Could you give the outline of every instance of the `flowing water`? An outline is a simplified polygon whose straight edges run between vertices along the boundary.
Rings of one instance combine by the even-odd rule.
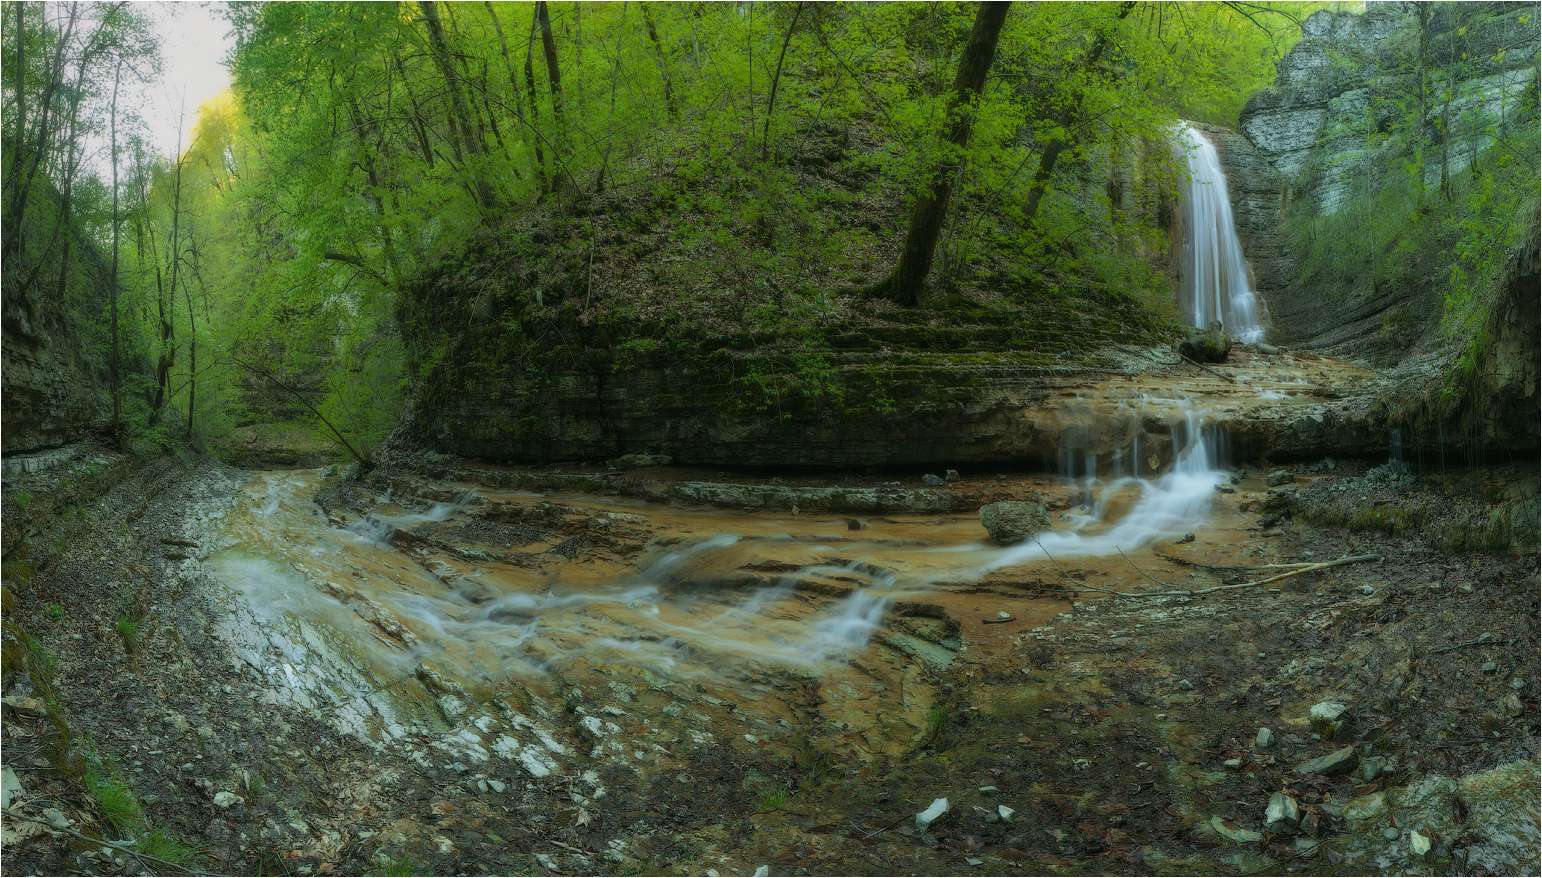
[[[247,647],[244,659],[271,676],[273,700],[327,712],[359,735],[381,743],[455,726],[488,699],[506,705],[488,714],[502,725],[443,745],[473,754],[501,746],[550,771],[564,752],[529,739],[534,724],[518,711],[522,692],[555,699],[564,687],[689,688],[748,705],[733,717],[750,733],[800,713],[786,691],[789,680],[818,680],[825,692],[821,717],[856,739],[839,743],[870,754],[899,752],[914,739],[933,700],[916,675],[949,664],[963,646],[958,618],[971,641],[995,632],[973,598],[956,592],[990,575],[1055,583],[1059,563],[1128,553],[1202,525],[1220,481],[1220,436],[1183,400],[1120,399],[1125,445],[1067,448],[1079,466],[1048,486],[1077,502],[1035,541],[1002,548],[986,543],[976,516],[891,516],[852,532],[843,518],[687,509],[613,498],[463,490],[444,503],[378,497],[378,511],[361,519],[325,514],[310,499],[321,479],[318,471],[260,473],[254,478],[207,569],[251,606],[252,619],[233,618],[228,636]],[[412,535],[445,527],[469,533],[515,514],[562,526],[526,553],[461,550]],[[1023,600],[1010,605],[1025,624],[1043,623],[1066,607],[1062,601]],[[591,543],[611,541],[615,549],[563,557],[575,521]],[[1058,409],[1063,417],[1098,417],[1107,400],[1071,400]],[[891,710],[876,707],[898,693]]]
[[[1185,156],[1190,176],[1184,199],[1184,239],[1182,255],[1182,275],[1185,294],[1183,301],[1193,325],[1203,328],[1218,320],[1230,336],[1245,342],[1261,341],[1267,328],[1261,302],[1254,290],[1252,271],[1236,232],[1226,180],[1215,146],[1195,127],[1184,125],[1177,132],[1180,152]]]

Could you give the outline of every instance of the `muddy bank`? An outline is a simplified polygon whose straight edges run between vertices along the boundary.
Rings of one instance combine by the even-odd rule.
[[[1219,874],[1255,871],[1525,874],[1536,870],[1537,631],[1536,557],[1430,546],[1421,533],[1315,526],[1305,508],[1271,511],[1261,472],[1237,480],[1190,543],[1163,541],[1121,557],[1022,563],[962,577],[958,553],[989,553],[973,511],[874,515],[856,532],[841,513],[750,512],[646,503],[617,493],[545,493],[441,481],[400,470],[322,490],[327,513],[312,503],[321,474],[249,474],[186,459],[136,473],[77,514],[81,528],[38,570],[7,560],[5,763],[23,790],[10,807],[39,821],[7,820],[7,865],[18,873],[137,874],[169,868],[121,853],[105,858],[66,829],[111,840],[159,836],[184,846],[195,869],[232,873],[745,874],[764,864],[775,874]],[[1477,513],[1537,480],[1535,471],[1420,474],[1392,485],[1340,463],[1298,467],[1294,487],[1307,497],[1345,485],[1371,505],[1416,491],[1431,507]],[[1026,474],[965,474],[954,491],[1046,500],[1061,528],[1082,502],[1077,485]],[[1095,598],[1095,590],[1197,590],[1263,574],[1249,568],[1369,553],[1385,559],[1197,597]],[[865,593],[895,596],[856,645],[813,635]],[[1301,763],[1351,747],[1359,764],[1347,775],[1300,771]],[[296,539],[253,555],[246,540],[276,526]],[[941,796],[951,809],[923,832],[913,817]],[[109,780],[132,792],[136,808],[103,807]],[[1294,823],[1265,819],[1276,792],[1294,802]],[[1345,706],[1331,729],[1310,719],[1322,702]],[[745,600],[757,596],[773,614],[745,617]],[[1416,858],[1414,831],[1431,846]]]

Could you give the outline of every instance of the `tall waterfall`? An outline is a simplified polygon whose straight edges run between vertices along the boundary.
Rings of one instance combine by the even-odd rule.
[[[1184,204],[1185,240],[1183,246],[1182,271],[1188,315],[1197,327],[1208,327],[1211,321],[1220,321],[1229,336],[1248,342],[1262,341],[1265,329],[1261,303],[1253,289],[1251,268],[1245,258],[1236,231],[1228,194],[1227,181],[1214,145],[1192,126],[1182,125],[1177,132],[1180,150],[1185,155],[1190,175]]]

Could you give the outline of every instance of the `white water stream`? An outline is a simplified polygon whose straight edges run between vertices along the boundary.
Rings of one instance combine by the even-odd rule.
[[[1266,329],[1262,306],[1254,289],[1252,272],[1236,232],[1226,178],[1215,146],[1193,126],[1181,125],[1177,131],[1178,146],[1191,172],[1183,207],[1185,236],[1181,267],[1188,315],[1195,326],[1206,329],[1212,321],[1219,321],[1230,336],[1245,342],[1262,341]]]

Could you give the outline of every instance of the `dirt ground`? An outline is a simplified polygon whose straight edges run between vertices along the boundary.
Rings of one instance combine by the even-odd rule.
[[[173,457],[139,467],[99,499],[68,507],[31,531],[6,558],[4,765],[21,790],[7,797],[4,855],[8,874],[732,874],[1056,874],[1533,874],[1538,869],[1538,555],[1484,549],[1535,506],[1535,466],[1387,477],[1354,464],[1297,466],[1292,490],[1268,493],[1258,472],[1220,501],[1215,523],[1193,543],[1159,545],[1119,573],[1120,562],[998,572],[937,588],[923,609],[896,607],[877,637],[958,639],[947,660],[903,667],[924,711],[876,728],[905,731],[885,753],[857,755],[829,725],[839,680],[784,674],[755,691],[797,712],[787,729],[740,735],[755,706],[695,692],[675,699],[716,734],[671,736],[655,762],[608,755],[581,730],[587,717],[611,717],[631,735],[669,723],[670,699],[606,690],[604,667],[518,693],[531,717],[549,708],[574,756],[561,771],[538,777],[515,761],[429,762],[338,731],[325,712],[280,708],[259,698],[262,672],[217,635],[229,599],[199,569],[247,475],[202,459]],[[512,546],[542,565],[635,564],[642,540],[573,541],[563,513],[512,520],[506,503],[499,518],[468,515],[422,529],[420,552],[442,552],[432,542]],[[1021,474],[965,473],[961,492],[1045,497],[1049,491]],[[1259,585],[1190,593],[1291,571],[1286,566],[1357,556],[1380,556]],[[1342,775],[1297,767],[1348,746],[1358,766]],[[6,486],[9,518],[19,489],[41,496],[58,475]],[[848,480],[923,486],[919,475],[851,474]],[[1136,599],[1098,594],[1117,580],[1126,589],[1180,594]],[[923,829],[915,816],[941,797],[948,809]],[[715,473],[661,471],[654,479],[719,479]],[[830,475],[776,479],[783,484],[842,481]],[[458,487],[419,478],[424,496]],[[1322,702],[1344,707],[1330,719],[1311,719]]]

